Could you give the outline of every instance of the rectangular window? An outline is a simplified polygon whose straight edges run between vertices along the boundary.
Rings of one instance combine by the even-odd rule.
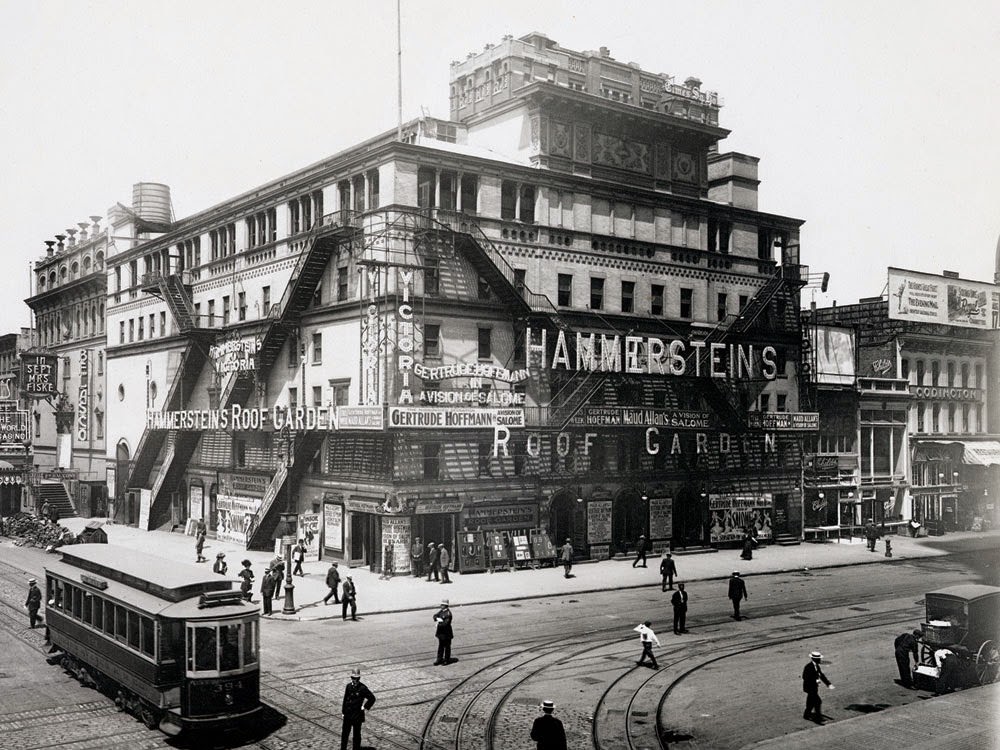
[[[604,278],[590,278],[590,309],[599,310],[603,309]]]
[[[161,337],[166,336],[168,332],[167,330],[166,313],[165,311],[160,311],[160,333]]]
[[[748,305],[749,301],[749,295],[739,295],[738,301],[739,303],[739,312],[742,313]]]
[[[910,370],[909,360],[905,358],[901,360],[901,364],[900,377],[904,379],[908,379]]]
[[[341,379],[339,380],[330,380],[329,385],[331,392],[331,405],[336,406],[349,405],[349,391],[350,379]]]
[[[246,293],[242,291],[238,293],[238,321],[245,321],[247,308],[246,301]]]
[[[125,321],[120,321],[120,327],[119,334],[120,332],[119,341],[120,345],[125,343]]]
[[[144,338],[144,318],[140,316],[138,319],[138,323],[137,336],[138,340],[142,341]],[[67,372],[68,374],[68,367]]]
[[[312,364],[322,364],[322,332],[315,332],[312,336]]]
[[[933,360],[931,364],[931,386],[940,386],[940,362],[937,360]]]
[[[950,360],[947,364],[947,386],[950,388],[955,387],[955,363]]]
[[[970,420],[970,405],[966,403],[962,405],[962,430],[965,434],[971,432],[969,418]]]
[[[679,316],[683,319],[691,319],[692,315],[693,289],[681,287],[680,292]]]
[[[948,405],[948,432],[952,434],[956,432],[955,425],[956,405],[952,403]]]
[[[440,452],[441,448],[439,443],[426,443],[422,445],[423,457],[423,475],[424,479],[440,479]]]
[[[483,477],[491,476],[492,443],[480,442],[477,443],[478,461],[478,476]]]
[[[623,313],[632,313],[634,308],[634,304],[635,282],[631,281],[621,281],[621,309]]]
[[[916,378],[915,385],[920,386],[924,385],[925,366],[923,360],[918,360],[916,363]]]
[[[296,332],[292,332],[288,338],[288,367],[297,367],[301,362],[302,355],[301,350],[301,344]]]
[[[484,328],[480,327],[478,330],[478,359],[489,359],[492,357],[491,338],[491,334],[492,332],[490,328]]]
[[[339,267],[337,270],[337,301],[346,301],[348,297],[348,271],[347,267]]]
[[[516,218],[517,193],[517,187],[515,183],[504,180],[501,186],[501,218],[507,220],[512,220]]]
[[[717,320],[721,322],[726,319],[728,306],[727,303],[728,295],[725,293],[718,293],[717,300]]]
[[[424,357],[439,358],[441,355],[440,326],[435,324],[425,324],[424,329]]]
[[[518,218],[523,222],[528,223],[534,223],[535,219],[535,187],[531,185],[525,185],[520,188],[521,193],[520,198],[520,214]]]
[[[288,390],[288,405],[290,410],[295,410],[298,406],[298,392],[297,388],[291,387]]]
[[[650,311],[652,316],[662,316],[664,309],[664,285],[654,284],[651,287],[651,306]]]
[[[776,394],[776,412],[787,412],[787,396],[784,394]]]
[[[461,179],[461,203],[463,213],[477,213],[478,176],[473,175],[464,175]]]
[[[982,363],[976,363],[975,368],[976,378],[975,387],[982,389],[986,387],[984,376],[984,368]]]
[[[135,323],[134,319],[130,319],[128,322],[129,326],[129,330],[128,341],[131,343],[134,339],[134,335]]]
[[[438,258],[427,258],[424,267],[424,294],[430,296],[435,296],[439,294],[440,282],[440,262]]]
[[[940,431],[940,404],[932,404],[932,432],[936,433]]]
[[[760,405],[759,410],[762,412],[768,412],[770,409],[770,394],[765,393],[760,395]]]
[[[150,338],[155,337],[155,314],[149,314],[149,334]]]
[[[323,405],[322,402],[322,386],[312,386],[312,398],[313,406],[319,407]]]
[[[119,640],[125,641],[127,636],[127,611],[122,605],[115,605],[115,637]]]
[[[215,324],[215,300],[208,300],[208,325],[212,328]]]
[[[224,326],[228,326],[230,322],[230,298],[227,294],[222,299],[222,323]]]
[[[90,621],[93,627],[99,631],[103,629],[104,615],[104,600],[96,596],[91,598],[93,599],[91,607],[91,617]]]
[[[558,281],[557,304],[564,307],[572,306],[572,276],[568,274],[558,274]]]
[[[968,363],[962,363],[961,368],[961,387],[966,388],[971,387],[970,381],[970,371]]]
[[[515,289],[519,296],[523,297],[526,287],[526,269],[516,268],[515,267],[514,272],[515,277],[514,282]]]
[[[263,286],[262,291],[261,310],[260,314],[262,318],[268,317],[270,314],[271,303],[270,296],[270,286]]]
[[[922,403],[918,403],[916,412],[917,416],[917,432],[921,433],[925,431],[925,405]]]

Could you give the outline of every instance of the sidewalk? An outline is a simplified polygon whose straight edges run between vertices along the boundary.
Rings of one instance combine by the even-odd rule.
[[[573,570],[574,578],[564,579],[562,567],[462,575],[452,571],[450,585],[434,583],[408,575],[398,575],[387,581],[365,568],[352,568],[340,563],[341,579],[350,574],[357,588],[358,612],[367,615],[389,612],[436,608],[442,598],[449,598],[451,606],[660,585],[659,557],[650,556],[647,568],[631,568],[631,559],[575,564]],[[759,574],[884,563],[884,541],[880,541],[876,552],[869,552],[863,539],[852,542],[805,543],[795,546],[761,546],[750,561],[741,560],[738,548],[709,554],[673,555],[679,572],[676,581],[725,579],[736,569],[745,577]],[[1000,530],[988,532],[962,532],[927,538],[891,537],[894,561],[945,555],[960,552],[1000,548]],[[143,531],[129,526],[105,524],[109,543],[154,554],[171,560],[195,564],[195,539],[177,532]],[[304,563],[305,577],[293,577],[296,615],[281,615],[281,602],[276,602],[274,619],[313,620],[340,616],[340,607],[321,603],[328,590],[324,582],[329,561]],[[243,559],[251,560],[256,579],[253,597],[258,601],[261,574],[274,555],[266,552],[248,551],[234,544],[208,539],[205,544],[206,570],[210,570],[218,551],[224,552],[234,581]],[[76,534],[92,519],[70,518],[59,522]]]

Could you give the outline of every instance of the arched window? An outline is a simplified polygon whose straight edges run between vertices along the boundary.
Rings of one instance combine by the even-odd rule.
[[[88,273],[90,269],[91,264],[91,260],[89,256],[85,256],[83,260],[82,265],[84,273]]]
[[[74,261],[71,265],[70,272],[70,278],[77,278],[79,271],[79,266],[78,262]]]
[[[38,277],[38,288],[40,289],[44,289],[46,284],[46,278],[43,274]]]

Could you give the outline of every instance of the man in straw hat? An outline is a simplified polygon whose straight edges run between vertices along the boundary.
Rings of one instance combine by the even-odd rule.
[[[342,707],[343,723],[342,727],[341,750],[347,750],[348,739],[353,731],[353,750],[361,750],[361,729],[365,719],[366,711],[371,709],[376,700],[375,696],[365,684],[360,681],[361,672],[356,668],[351,671],[351,679],[345,690]]]
[[[449,600],[445,599],[441,601],[440,610],[435,614],[433,619],[436,623],[436,630],[435,634],[438,642],[437,658],[433,665],[446,665],[451,663],[451,645],[453,637],[452,620],[452,614],[449,607]]]
[[[817,723],[823,723],[823,715],[821,709],[822,702],[819,693],[819,682],[823,683],[830,689],[835,689],[821,669],[822,654],[818,651],[813,651],[810,655],[810,660],[805,666],[802,673],[803,690],[807,696],[805,710],[803,714],[804,719],[811,719]]]
[[[552,715],[556,706],[552,700],[544,700],[540,707],[543,713],[534,720],[529,738],[536,742],[536,750],[566,750],[567,746],[565,732],[562,722]]]

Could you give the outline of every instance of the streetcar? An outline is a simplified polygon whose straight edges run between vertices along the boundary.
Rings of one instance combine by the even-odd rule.
[[[92,544],[60,547],[61,560],[46,566],[46,625],[52,648],[49,663],[59,664],[86,685],[97,688],[146,725],[172,735],[199,729],[218,730],[245,724],[262,710],[259,698],[259,612],[257,606],[245,601],[231,580],[197,566],[110,545]]]
[[[969,654],[966,660],[973,668],[975,681],[982,685],[994,682],[1000,672],[1000,587],[977,584],[962,584],[930,592],[925,595],[926,620],[922,625],[922,635],[919,641],[920,663],[916,670],[916,674],[936,678],[940,676],[940,666],[935,659],[935,652],[942,649],[954,650],[958,653]],[[970,675],[968,682],[974,681]]]

